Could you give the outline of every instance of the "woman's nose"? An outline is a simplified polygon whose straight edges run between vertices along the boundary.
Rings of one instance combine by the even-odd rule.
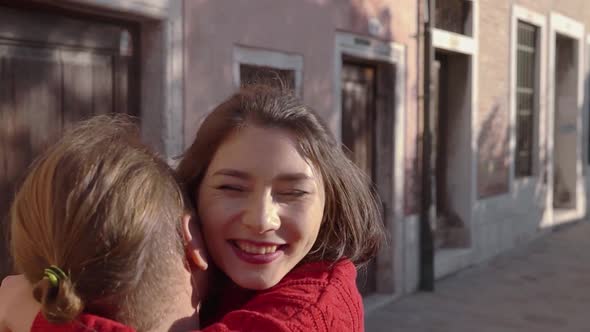
[[[280,228],[281,223],[279,215],[278,207],[273,200],[272,195],[269,191],[251,198],[247,210],[242,219],[244,225],[255,232],[260,234]]]

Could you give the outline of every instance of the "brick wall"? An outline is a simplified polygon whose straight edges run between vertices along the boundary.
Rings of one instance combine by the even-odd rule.
[[[509,149],[510,85],[510,66],[511,44],[510,37],[512,6],[515,4],[546,16],[547,29],[549,26],[549,18],[552,11],[569,17],[586,25],[586,30],[590,29],[590,1],[584,0],[563,0],[558,2],[549,0],[521,0],[517,1],[501,0],[480,0],[479,5],[479,55],[478,60],[479,68],[477,122],[478,162],[478,197],[487,197],[508,192],[510,159]],[[544,130],[539,133],[542,143],[547,132]],[[547,76],[547,67],[541,69]],[[548,55],[548,48],[544,50]],[[542,91],[543,96],[547,92]]]

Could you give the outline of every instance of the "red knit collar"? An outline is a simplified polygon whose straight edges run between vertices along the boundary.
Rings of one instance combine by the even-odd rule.
[[[87,332],[91,331],[110,332],[135,332],[134,329],[112,320],[89,314],[81,314],[75,321],[64,324],[50,324],[40,312],[36,317],[31,328],[31,332],[41,331],[50,332],[68,331],[69,332]]]

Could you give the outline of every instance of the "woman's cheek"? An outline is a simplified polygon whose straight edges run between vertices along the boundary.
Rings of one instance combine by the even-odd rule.
[[[317,233],[322,222],[323,216],[323,204],[318,204],[315,202],[309,201],[287,207],[282,211],[286,220],[290,220],[293,225],[290,226],[295,227],[302,233],[307,234],[312,233]]]
[[[280,210],[282,215],[292,220],[296,220],[300,223],[307,223],[311,221],[317,214],[315,212],[316,208],[312,202],[301,200],[287,205],[281,206]]]
[[[224,197],[213,197],[202,203],[201,208],[200,208],[202,219],[205,224],[212,224],[220,226],[226,222],[232,220],[243,208],[243,203],[241,200]]]

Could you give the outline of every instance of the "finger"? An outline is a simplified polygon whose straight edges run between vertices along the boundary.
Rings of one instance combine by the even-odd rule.
[[[7,277],[3,278],[1,284],[0,282],[0,287],[8,287],[8,286],[14,278],[14,276],[5,276]]]
[[[190,227],[191,216],[189,214],[185,214],[182,218],[181,224],[182,230],[182,235],[183,239],[185,242],[185,244],[190,242],[192,239],[192,235]]]
[[[202,270],[206,270],[208,268],[208,264],[205,256],[203,244],[201,243],[201,239],[199,230],[197,226],[194,222],[191,222],[191,215],[184,215],[182,219],[182,229],[183,237],[185,244],[187,254],[187,258],[195,265]]]
[[[202,251],[197,249],[193,249],[195,250],[190,250],[191,258],[191,259],[195,265],[199,268],[204,271],[208,269],[208,264],[202,254]]]

